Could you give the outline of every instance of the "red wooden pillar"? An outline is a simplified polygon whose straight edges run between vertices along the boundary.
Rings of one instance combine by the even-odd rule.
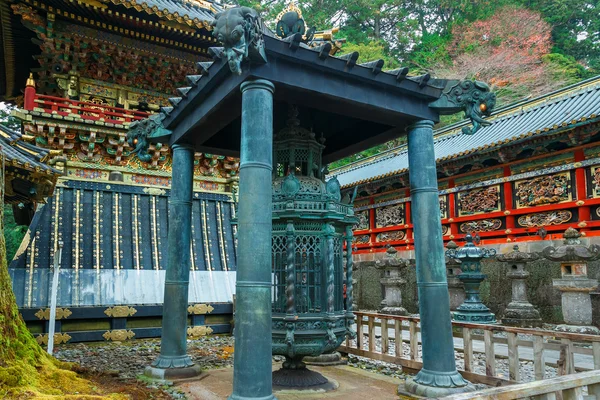
[[[515,216],[511,215],[513,208],[513,190],[512,183],[507,181],[503,183],[504,199],[504,204],[506,219],[506,228],[505,233],[507,234],[507,238],[512,241],[514,237],[511,233],[515,226]],[[508,178],[511,174],[510,166],[505,166],[503,170],[503,176]]]
[[[26,82],[26,86],[24,92],[24,109],[30,111],[35,108],[35,99],[36,95],[35,82],[33,78],[33,74],[31,72],[30,75]]]
[[[584,204],[587,197],[587,191],[585,170],[582,166],[575,169],[575,185],[578,210],[579,228],[585,228],[585,222],[591,219],[590,207]],[[574,151],[574,157],[576,162],[580,162],[585,160],[585,155],[583,149],[579,149]],[[588,229],[580,229],[584,232]]]
[[[369,231],[370,237],[369,244],[370,248],[369,250],[371,253],[376,242],[376,234],[372,232],[376,228],[375,219],[375,208],[370,208],[369,211]],[[374,203],[374,199],[372,196],[370,199],[370,204],[373,205]]]
[[[456,217],[456,193],[453,192],[448,194],[448,201],[447,208],[448,220],[450,223],[450,236],[455,237],[459,232],[458,223],[454,222],[454,220]],[[450,178],[448,186],[450,188],[455,188],[455,182],[453,178]]]
[[[405,242],[407,245],[407,249],[408,247],[410,242],[413,238],[413,229],[411,225],[412,224],[411,211],[411,203],[412,202],[408,201],[404,203],[405,205],[405,225],[406,229]],[[408,197],[410,196],[410,192],[408,189],[405,193],[405,196]]]

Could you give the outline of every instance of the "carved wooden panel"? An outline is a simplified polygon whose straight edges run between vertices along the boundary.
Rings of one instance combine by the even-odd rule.
[[[514,193],[517,208],[530,207],[547,204],[553,204],[572,200],[570,172],[564,172],[555,174],[540,176],[533,178],[515,182],[515,188]]]
[[[464,216],[499,211],[501,210],[500,191],[500,185],[496,185],[487,187],[474,189],[457,193],[457,200],[458,216]]]
[[[572,213],[567,210],[556,210],[554,211],[546,212],[523,215],[518,218],[518,225],[525,227],[539,227],[553,225],[557,225],[568,222],[572,219]]]
[[[387,231],[389,232],[385,232],[379,233],[376,237],[376,241],[379,242],[384,242],[397,241],[404,240],[406,236],[406,235],[404,231]]]
[[[397,204],[378,208],[377,208],[375,212],[376,216],[376,227],[379,228],[402,225],[405,219],[404,204]]]
[[[364,210],[362,211],[356,212],[355,214],[358,219],[358,224],[354,225],[353,229],[356,230],[365,230],[369,229],[370,224],[369,223],[369,210]]]

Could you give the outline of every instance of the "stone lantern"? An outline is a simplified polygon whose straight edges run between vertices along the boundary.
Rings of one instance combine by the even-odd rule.
[[[592,334],[600,334],[600,330],[592,325],[592,306],[590,293],[597,288],[599,282],[595,279],[589,279],[587,275],[587,262],[600,259],[600,246],[596,245],[586,246],[582,245],[580,239],[581,233],[572,228],[568,228],[563,235],[564,239],[563,245],[556,247],[551,246],[543,249],[542,253],[545,258],[552,261],[561,262],[561,279],[553,279],[553,286],[558,288],[561,292],[562,310],[565,324],[557,326],[557,330],[572,332]]]
[[[465,295],[464,286],[459,277],[461,270],[461,263],[459,260],[446,256],[446,268],[448,288],[450,299],[450,311],[456,311],[459,306],[465,301]],[[445,247],[449,250],[454,250],[458,248],[458,245],[453,241],[449,241]]]
[[[379,312],[384,314],[401,315],[407,315],[407,310],[402,305],[402,294],[401,285],[405,284],[406,280],[402,276],[402,270],[410,265],[410,261],[398,257],[396,248],[388,246],[385,258],[376,262],[377,267],[383,269],[383,277],[380,281],[384,288],[384,298],[381,303],[381,308]]]
[[[460,281],[464,283],[466,299],[457,309],[453,314],[453,319],[457,321],[488,324],[496,322],[495,315],[481,302],[480,295],[480,285],[487,275],[481,273],[481,260],[495,255],[496,251],[492,249],[479,248],[474,245],[472,236],[469,233],[466,237],[466,244],[462,248],[446,250],[446,255],[461,262],[461,272],[459,276]]]
[[[497,260],[508,264],[509,270],[506,276],[512,280],[512,299],[505,310],[502,320],[503,324],[511,326],[528,327],[537,327],[541,326],[542,321],[538,310],[528,301],[526,281],[530,274],[525,268],[526,263],[537,260],[540,257],[536,254],[526,253],[519,251],[519,246],[515,245],[512,252],[496,256]]]
[[[274,136],[274,166],[272,187],[273,209],[272,252],[272,353],[286,358],[281,369],[273,373],[273,385],[287,387],[315,387],[328,384],[328,380],[318,373],[307,369],[302,360],[305,356],[313,357],[332,352],[349,336],[355,336],[350,328],[353,322],[352,305],[352,226],[358,222],[354,215],[351,196],[342,200],[339,181],[335,177],[326,182],[321,158],[324,140],[317,140],[314,133],[301,127],[295,108],[291,108],[287,126]],[[343,284],[347,284],[347,299],[344,303]]]

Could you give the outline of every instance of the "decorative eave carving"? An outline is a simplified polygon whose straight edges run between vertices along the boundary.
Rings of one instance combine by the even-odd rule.
[[[546,258],[552,261],[565,262],[588,261],[593,261],[600,258],[600,245],[595,244],[588,247],[581,244],[580,238],[582,234],[573,228],[569,227],[565,232],[563,236],[565,239],[562,246],[555,247],[551,246],[547,247],[542,250],[542,255]]]
[[[171,131],[164,128],[162,122],[166,116],[163,113],[153,115],[146,119],[134,122],[129,125],[129,130],[127,134],[127,140],[129,145],[134,148],[132,152],[137,154],[138,158],[143,162],[149,162],[152,160],[152,156],[148,151],[151,141],[158,141],[166,139],[171,135]]]
[[[492,125],[482,118],[490,116],[496,104],[496,94],[492,93],[490,87],[485,83],[480,81],[466,80],[461,81],[451,80],[447,84],[441,97],[429,106],[444,115],[454,114],[461,111],[465,111],[465,117],[470,119],[473,124],[473,128],[464,127],[461,131],[465,134],[471,135],[478,131],[482,126]]]

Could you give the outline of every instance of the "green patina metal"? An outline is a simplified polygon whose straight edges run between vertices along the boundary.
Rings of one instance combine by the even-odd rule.
[[[465,118],[469,118],[473,124],[473,128],[464,127],[462,131],[465,134],[471,135],[477,132],[483,126],[492,124],[482,118],[490,115],[496,104],[496,96],[487,84],[481,81],[463,80],[448,81],[444,91],[441,97],[429,106],[444,115],[455,114],[461,111],[465,112]]]
[[[161,342],[161,355],[146,369],[145,374],[152,377],[163,379],[192,377],[199,374],[200,370],[187,354],[187,317],[189,274],[191,266],[191,249],[190,245],[191,237],[192,211],[192,186],[194,151],[193,147],[184,145],[173,145],[173,165],[172,186],[169,204],[168,260],[166,271]]]
[[[317,140],[314,133],[300,126],[296,110],[292,106],[287,124],[276,136],[274,144],[273,204],[272,264],[273,272],[272,306],[273,318],[272,326],[273,354],[286,356],[282,371],[274,373],[274,383],[284,386],[309,386],[326,383],[326,379],[315,373],[309,373],[302,362],[303,356],[316,356],[335,350],[347,336],[356,336],[351,328],[354,318],[351,308],[352,293],[351,272],[348,277],[343,270],[351,271],[352,265],[352,226],[358,222],[354,214],[351,196],[342,199],[339,183],[335,177],[325,183],[325,169],[322,164],[323,139]],[[343,285],[347,282],[348,299],[344,305]],[[344,259],[344,241],[347,245],[347,253]]]
[[[467,243],[462,248],[446,250],[446,256],[461,261],[461,273],[458,277],[464,284],[466,297],[465,301],[457,309],[453,314],[453,319],[457,321],[479,323],[496,323],[495,315],[482,302],[480,296],[480,285],[487,276],[481,272],[481,260],[485,258],[489,258],[496,255],[495,249],[488,249],[476,247],[473,243],[472,237],[469,233],[466,237]]]
[[[271,178],[273,161],[273,83],[263,80],[245,82],[241,85],[242,97],[241,150],[240,169],[239,206],[237,215],[238,233],[238,261],[236,285],[235,343],[233,392],[229,400],[254,399],[269,400],[275,398],[272,394],[272,359],[271,350],[272,342],[270,333],[271,327],[271,246],[272,212]]]
[[[439,198],[433,141],[433,122],[425,120],[408,127],[408,142],[409,174],[412,203],[412,220],[414,228],[415,254],[421,323],[423,367],[413,380],[407,380],[406,387],[410,392],[427,397],[439,397],[452,393],[472,390],[472,386],[457,372],[455,363],[449,301],[439,207]]]

